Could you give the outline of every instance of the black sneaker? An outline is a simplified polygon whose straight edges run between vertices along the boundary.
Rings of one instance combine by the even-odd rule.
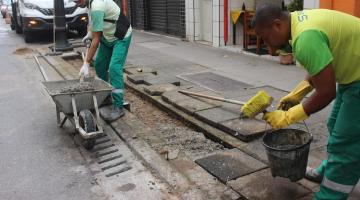
[[[306,169],[305,178],[309,180],[317,183],[321,183],[323,179],[324,175],[322,174],[317,173],[315,169],[310,167],[307,167]]]
[[[112,107],[112,110],[110,112],[104,113],[102,115],[104,120],[108,122],[112,122],[120,118],[125,115],[125,113],[123,109],[123,108],[116,107]]]

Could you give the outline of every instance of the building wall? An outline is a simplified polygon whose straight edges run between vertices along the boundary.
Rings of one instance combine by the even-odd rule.
[[[360,1],[358,0],[334,0],[330,1],[326,0],[320,0],[320,8],[323,8],[336,10],[350,14],[355,16],[360,17]]]
[[[241,10],[244,3],[246,10],[255,10],[256,6],[259,6],[270,2],[281,6],[282,0],[228,0],[228,8],[226,16],[224,16],[224,0],[212,0],[212,29],[212,33],[213,37],[212,42],[212,46],[217,47],[225,45],[224,39],[224,17],[226,17],[225,21],[228,25],[228,40],[227,45],[233,45],[233,25],[229,11],[237,9]],[[186,38],[190,41],[197,41],[201,40],[200,36],[201,32],[200,15],[201,11],[200,0],[186,0],[185,4],[186,12]],[[239,20],[236,24],[236,45],[242,46],[243,34],[243,29],[242,24]]]
[[[304,0],[304,9],[314,9],[319,8],[320,2],[319,0]]]

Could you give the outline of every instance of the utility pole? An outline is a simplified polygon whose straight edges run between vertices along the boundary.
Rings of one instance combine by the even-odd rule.
[[[55,34],[54,38],[55,42],[54,51],[68,51],[73,50],[73,49],[72,45],[68,42],[67,37],[67,31],[65,14],[64,1],[65,0],[54,0],[54,34]]]

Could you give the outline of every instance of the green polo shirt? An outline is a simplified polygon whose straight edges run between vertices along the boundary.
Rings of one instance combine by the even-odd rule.
[[[114,35],[116,28],[116,24],[108,22],[105,22],[104,19],[115,20],[117,20],[120,14],[121,10],[117,4],[112,0],[93,0],[90,6],[91,24],[91,28],[92,32],[102,32],[104,37],[108,42],[112,42],[119,39],[114,36]],[[126,38],[130,36],[132,31],[132,27],[130,26],[125,37]]]
[[[337,11],[322,9],[316,9],[312,10],[308,10],[292,12],[291,15],[291,31],[293,52],[296,58],[304,67],[312,77],[317,74],[329,64],[332,63],[334,69],[337,82],[341,84],[348,84],[360,80],[360,19],[350,15]]]

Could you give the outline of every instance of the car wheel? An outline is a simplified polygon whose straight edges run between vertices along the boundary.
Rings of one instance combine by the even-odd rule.
[[[83,29],[78,29],[77,31],[79,36],[83,37],[86,36],[87,32],[87,28],[81,28]]]
[[[21,34],[22,32],[22,27],[20,27],[18,23],[15,23],[15,30],[17,34]]]
[[[15,22],[12,16],[11,18],[11,23],[10,24],[11,30],[15,30]]]
[[[26,43],[30,43],[33,42],[33,35],[30,34],[30,32],[23,31],[23,33],[24,39]]]

